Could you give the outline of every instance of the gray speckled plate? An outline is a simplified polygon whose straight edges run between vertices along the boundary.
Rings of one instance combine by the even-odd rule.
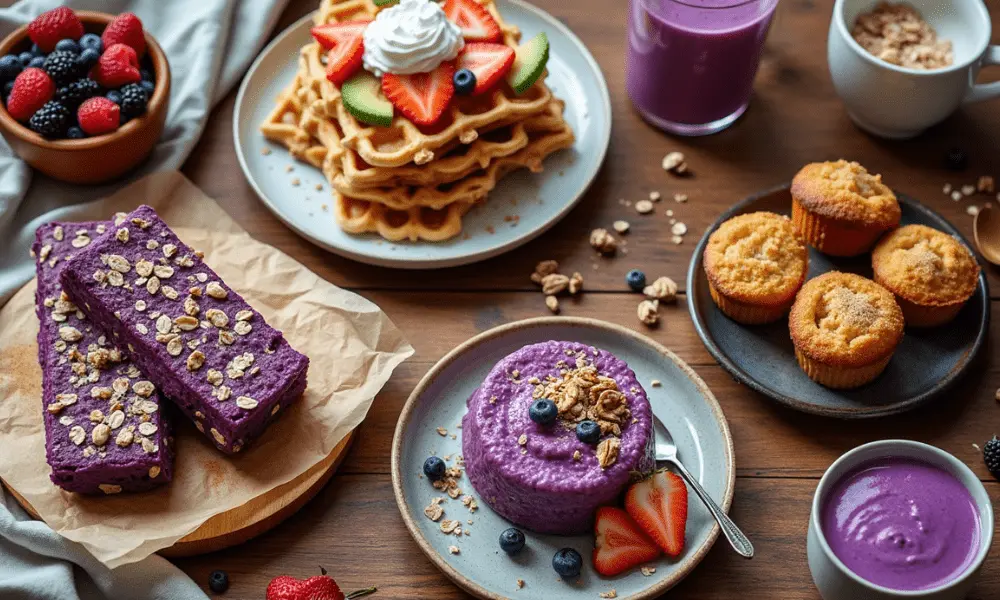
[[[619,598],[635,600],[653,598],[675,585],[701,561],[718,536],[719,528],[707,511],[691,494],[685,552],[676,562],[662,557],[651,563],[657,572],[646,578],[637,570],[612,578],[604,578],[594,572],[590,564],[594,536],[553,536],[527,532],[527,548],[518,556],[510,559],[498,548],[498,535],[511,524],[492,511],[474,492],[465,476],[459,482],[465,491],[476,496],[481,509],[472,514],[456,499],[444,503],[445,518],[460,519],[469,536],[446,535],[422,513],[431,500],[440,495],[421,474],[423,461],[432,454],[455,457],[461,453],[461,429],[456,428],[466,411],[466,400],[500,359],[525,345],[550,340],[568,340],[589,344],[614,353],[632,368],[648,394],[655,414],[663,420],[675,438],[682,461],[727,511],[733,497],[735,470],[732,441],[725,418],[715,397],[696,373],[668,349],[630,330],[602,321],[577,318],[546,317],[511,323],[480,334],[453,350],[428,372],[409,397],[396,428],[392,452],[392,476],[397,502],[408,529],[427,556],[460,587],[480,598],[542,598],[552,600],[595,597],[614,588]],[[585,567],[578,583],[561,582],[551,566],[552,555],[561,547],[574,547],[584,556]],[[452,544],[461,549],[458,555],[447,551]],[[515,580],[524,579],[525,587],[518,591]],[[663,382],[659,388],[649,385],[654,378]],[[437,427],[448,429],[444,437],[437,432]]]
[[[322,172],[304,163],[297,163],[281,145],[265,140],[258,128],[274,107],[275,98],[294,79],[300,47],[309,40],[312,15],[306,16],[284,31],[262,51],[243,81],[235,104],[233,128],[236,153],[246,178],[267,207],[291,229],[324,249],[365,263],[391,267],[417,269],[456,266],[490,258],[533,240],[565,216],[579,201],[595,177],[606,155],[611,135],[611,105],[608,89],[600,68],[584,44],[564,24],[539,8],[520,0],[497,0],[497,6],[506,21],[521,28],[525,40],[544,30],[548,34],[551,48],[547,82],[554,94],[566,101],[565,117],[577,135],[575,145],[546,159],[544,173],[534,174],[522,170],[505,177],[489,197],[489,201],[473,209],[463,220],[464,235],[445,242],[386,242],[376,235],[351,235],[341,230],[335,220],[329,186]],[[294,172],[285,171],[293,163]],[[511,214],[520,218],[512,222]]]
[[[990,303],[985,273],[981,274],[976,291],[954,321],[943,327],[921,330],[908,329],[887,368],[874,382],[853,390],[833,390],[812,382],[798,366],[788,331],[787,319],[763,326],[746,326],[731,320],[718,310],[711,298],[701,259],[709,236],[723,221],[740,214],[762,210],[790,214],[791,198],[787,185],[751,197],[728,210],[707,230],[694,252],[688,273],[687,284],[689,309],[697,331],[709,352],[736,378],[753,389],[797,410],[840,418],[868,418],[900,413],[914,408],[938,396],[956,382],[972,363],[989,331]],[[923,224],[955,236],[972,250],[960,232],[938,214],[911,198],[897,192],[902,213],[901,224]],[[809,278],[835,269],[872,277],[870,254],[854,258],[829,257],[810,247]]]

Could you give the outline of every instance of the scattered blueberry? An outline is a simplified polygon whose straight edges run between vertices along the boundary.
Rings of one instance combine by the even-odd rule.
[[[44,56],[37,56],[32,58],[28,65],[29,67],[38,68],[44,68],[45,58]]]
[[[6,98],[13,91],[14,83],[13,81],[9,81],[4,84],[3,91],[3,96]]]
[[[954,147],[947,151],[945,158],[946,165],[950,170],[960,171],[964,170],[968,164],[968,157],[966,153],[962,148]]]
[[[217,570],[211,573],[209,577],[209,587],[212,592],[221,594],[227,591],[230,584],[228,575],[225,571]]]
[[[626,276],[626,282],[633,291],[641,292],[644,288],[646,284],[646,276],[641,270],[630,270]]]
[[[599,442],[601,434],[600,426],[595,422],[591,420],[584,420],[577,424],[576,429],[576,437],[582,442],[588,444],[595,444]]]
[[[95,65],[96,65],[100,57],[100,52],[89,48],[82,51],[77,57],[77,61],[83,70],[88,70]]]
[[[141,80],[144,81],[153,82],[154,80],[153,72],[148,69],[144,68],[140,70]]]
[[[502,550],[509,555],[513,556],[521,551],[525,545],[525,535],[521,530],[512,527],[505,530],[500,534],[499,543]]]
[[[454,79],[455,93],[459,95],[471,95],[475,89],[477,82],[475,74],[470,69],[460,69],[454,73]]]
[[[80,68],[77,62],[77,55],[71,52],[59,51],[54,51],[46,57],[43,68],[56,83],[58,85],[65,85],[79,76]]]
[[[567,579],[574,578],[580,575],[583,563],[581,555],[575,550],[571,548],[563,548],[556,552],[552,560],[552,565],[555,571],[563,578]]]
[[[17,55],[9,54],[0,58],[0,79],[5,80],[12,80],[23,70],[24,64]]]
[[[558,415],[558,409],[553,401],[544,397],[533,402],[529,408],[529,417],[536,423],[542,425],[546,425],[554,422]]]
[[[40,48],[37,44],[33,44],[30,50],[30,54],[33,56],[45,56],[45,54]]]
[[[131,118],[138,117],[146,112],[148,97],[147,93],[139,84],[129,84],[124,86],[119,90],[122,98],[120,105],[122,115]]]
[[[86,135],[80,127],[76,126],[71,126],[67,131],[67,138],[72,139],[82,139],[86,137]]]
[[[113,102],[120,105],[122,101],[122,97],[120,93],[116,90],[112,90],[107,92],[106,97]]]
[[[444,477],[447,468],[444,461],[440,458],[436,456],[431,456],[424,461],[423,470],[424,474],[432,481],[437,481]]]
[[[103,44],[100,36],[92,33],[87,33],[82,36],[79,41],[79,46],[84,49],[92,49],[99,53],[101,53],[103,49]]]
[[[56,44],[55,49],[57,51],[70,52],[75,54],[79,54],[81,50],[80,46],[76,41],[72,39],[67,38],[61,40]]]
[[[18,57],[22,65],[30,63],[31,59],[35,56],[30,52],[23,52],[18,55]]]
[[[155,90],[155,83],[151,81],[143,80],[139,84],[147,93],[147,95],[151,97]]]
[[[54,101],[49,101],[31,116],[29,123],[29,127],[34,131],[48,138],[56,138],[64,136],[71,121],[71,113],[67,108],[58,102]]]
[[[996,478],[1000,479],[1000,440],[995,436],[985,444],[983,448],[984,461],[990,473]]]

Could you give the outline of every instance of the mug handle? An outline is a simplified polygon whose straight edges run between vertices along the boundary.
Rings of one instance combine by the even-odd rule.
[[[973,85],[962,101],[965,103],[972,103],[994,98],[1000,96],[1000,82],[993,83]],[[981,66],[987,66],[1000,65],[1000,46],[989,46],[981,61]]]

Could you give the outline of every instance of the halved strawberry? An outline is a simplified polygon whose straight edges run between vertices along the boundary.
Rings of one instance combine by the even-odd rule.
[[[351,40],[362,37],[365,30],[372,20],[358,20],[356,21],[350,21],[330,23],[313,27],[310,31],[315,40],[325,49],[329,50],[335,47],[342,42]]]
[[[668,556],[677,557],[682,553],[684,547],[686,522],[688,509],[688,493],[685,483],[677,474],[663,470],[644,480],[634,484],[627,490],[625,500],[625,509],[644,531]]]
[[[338,86],[355,74],[362,66],[364,49],[363,44],[363,34],[370,21],[345,21],[347,22],[325,24],[311,29],[311,33],[320,45],[328,50],[326,70],[327,79]]]
[[[515,58],[515,50],[503,44],[474,42],[467,44],[458,59],[457,69],[467,69],[473,72],[476,77],[476,86],[473,94],[477,95],[487,92],[503,79],[513,66]]]
[[[406,75],[385,74],[382,81],[383,93],[404,115],[417,125],[428,126],[435,124],[441,117],[452,100],[455,90],[453,81],[455,67],[453,63],[447,61],[431,72]]]
[[[475,0],[446,0],[443,9],[448,19],[458,25],[462,30],[463,36],[466,41],[495,42],[501,42],[503,37],[502,30],[487,8]]]
[[[597,510],[595,525],[595,548],[593,554],[593,566],[598,573],[605,576],[614,576],[654,559],[661,554],[661,550],[641,529],[625,510],[613,507],[602,507]]]

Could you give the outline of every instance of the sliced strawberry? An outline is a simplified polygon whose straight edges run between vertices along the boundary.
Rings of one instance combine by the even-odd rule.
[[[438,122],[452,100],[455,90],[453,81],[455,67],[453,63],[443,63],[432,72],[406,75],[385,74],[382,81],[383,93],[404,115],[417,125],[430,126]]]
[[[326,73],[327,79],[339,86],[361,69],[363,61],[364,48],[362,38],[358,37],[353,40],[342,43],[328,51],[327,58]]]
[[[613,507],[602,507],[597,510],[595,525],[595,548],[592,556],[594,569],[603,576],[614,576],[654,559],[661,554],[660,548],[643,532],[626,511]]]
[[[333,48],[342,42],[351,40],[362,37],[365,30],[372,20],[358,20],[333,23],[318,26],[311,28],[311,33],[314,38],[323,48],[328,50]]]
[[[688,509],[688,493],[684,481],[677,475],[668,471],[658,471],[652,476],[631,486],[626,492],[625,507],[628,513],[651,539],[669,556],[676,557],[682,553],[684,547],[686,522]]]
[[[496,42],[502,42],[503,34],[499,25],[485,6],[474,0],[446,0],[443,9],[448,19],[459,26],[462,30],[465,41]]]
[[[457,68],[471,70],[476,77],[476,86],[473,94],[477,95],[487,92],[506,76],[513,66],[515,59],[515,50],[503,44],[474,42],[467,44],[458,59]]]

